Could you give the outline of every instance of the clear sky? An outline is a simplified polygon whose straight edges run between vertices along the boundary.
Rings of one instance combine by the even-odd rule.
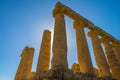
[[[39,52],[41,40],[42,40],[42,34],[45,29],[49,29],[49,30],[53,31],[54,23],[54,19],[52,16],[52,11],[54,8],[56,2],[59,1],[66,5],[70,7],[77,12],[94,23],[95,25],[99,26],[99,27],[115,37],[119,40],[120,40],[120,0],[0,0],[0,80],[13,80],[18,67],[19,61],[20,61],[20,57],[19,57],[24,47],[27,46],[34,47],[35,49],[34,61],[32,71],[35,71],[36,69],[37,60]],[[74,62],[78,63],[77,62],[76,42],[75,37],[75,32],[73,28],[73,22],[70,18],[66,17],[65,16],[66,22],[67,33],[68,47],[68,57],[69,69]],[[96,67],[95,61],[93,56],[93,52],[91,44],[90,38],[87,37],[88,42],[92,59],[94,67]],[[86,33],[88,32],[87,28],[86,30],[85,28]]]

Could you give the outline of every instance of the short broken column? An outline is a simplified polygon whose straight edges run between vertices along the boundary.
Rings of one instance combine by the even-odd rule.
[[[111,77],[111,75],[108,63],[107,64],[107,59],[106,58],[102,47],[101,44],[100,40],[97,34],[97,31],[93,30],[94,31],[90,31],[88,34],[89,37],[91,38],[93,49],[96,62],[97,65],[100,71],[100,76],[103,77]]]
[[[72,65],[72,70],[75,75],[77,72],[80,72],[80,69],[79,64],[75,63]]]
[[[89,51],[87,42],[84,30],[85,24],[85,23],[81,21],[82,22],[79,21],[80,22],[75,21],[77,22],[74,22],[74,28],[76,32],[76,38],[77,46],[78,60],[80,68],[80,71],[83,72],[93,73],[93,67],[90,55],[90,52]]]
[[[41,46],[38,60],[37,69],[36,71],[37,73],[48,70],[49,69],[50,59],[50,51],[51,37],[51,32],[49,30],[45,30],[43,34]]]
[[[102,38],[101,39],[102,44],[103,43],[105,50],[105,51],[108,61],[110,68],[112,71],[112,76],[117,79],[120,80],[120,65],[113,50],[112,48],[112,44],[111,46],[109,39],[110,38],[104,37]]]
[[[52,53],[53,51],[52,62],[52,69],[59,69],[57,68],[62,69],[68,69],[67,53],[67,45],[66,30],[64,16],[60,11],[59,13],[53,14],[53,15],[55,19],[54,29],[53,42]],[[53,13],[55,12],[54,10]]]
[[[27,46],[26,46],[23,51],[21,55],[21,60],[16,73],[14,80],[23,80],[31,78],[31,75],[30,77],[31,73],[32,65],[34,53],[34,48],[30,48]]]
[[[112,43],[112,47],[117,58],[120,64],[120,44],[114,43]]]

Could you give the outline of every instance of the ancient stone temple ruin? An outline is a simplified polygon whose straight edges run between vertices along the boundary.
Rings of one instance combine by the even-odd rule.
[[[48,29],[44,31],[42,40],[41,45],[36,72],[31,72],[32,65],[34,52],[34,48],[26,47],[24,49],[21,55],[21,60],[16,73],[14,80],[120,80],[120,41],[119,41],[115,38],[101,29],[85,18],[68,7],[59,2],[55,5],[55,9],[53,11],[53,16],[55,20],[54,28],[53,43],[51,46],[50,42],[51,44],[51,33]],[[74,29],[76,33],[76,42],[78,58],[78,64],[76,63],[73,64],[71,69],[68,68],[68,64],[67,55],[70,55],[68,54],[67,53],[68,49],[67,48],[66,30],[65,21],[64,17],[65,15],[73,19]],[[92,44],[94,52],[94,55],[96,62],[98,68],[94,68],[92,64],[92,63],[88,46],[84,30],[84,28],[88,28],[90,30],[88,33],[88,37],[92,38],[91,39]],[[52,45],[52,54],[51,67],[49,70],[50,62],[50,49]],[[103,47],[102,45],[103,43]]]

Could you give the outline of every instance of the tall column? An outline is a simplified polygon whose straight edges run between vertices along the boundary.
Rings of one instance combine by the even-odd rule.
[[[120,64],[120,44],[113,43],[112,46],[115,54]]]
[[[30,77],[31,73],[32,65],[34,52],[34,48],[29,48],[28,46],[26,47],[25,47],[21,55],[21,60],[16,73],[14,80],[24,80],[30,78],[31,76]]]
[[[93,73],[93,68],[91,59],[88,47],[86,38],[84,30],[84,26],[85,26],[84,22],[74,22],[74,27],[76,31],[76,38],[77,46],[78,60],[80,67],[80,71],[83,72]]]
[[[101,39],[102,44],[103,43],[105,50],[108,61],[110,68],[112,71],[112,73],[113,77],[119,80],[120,80],[120,65],[116,57],[112,48],[112,46],[109,41],[108,38],[104,37]]]
[[[54,32],[53,41],[53,45],[52,49],[53,53],[52,60],[52,69],[60,68],[61,69],[67,69],[68,68],[67,53],[67,43],[66,34],[66,30],[64,16],[62,13],[57,13],[53,15],[55,19]]]
[[[103,49],[101,45],[100,40],[98,36],[96,31],[94,29],[92,32],[91,30],[88,34],[89,37],[91,37],[92,44],[94,52],[94,56],[95,56],[96,63],[100,71],[100,76],[103,77],[111,77],[111,75],[108,63],[107,62],[106,57],[105,57]]]
[[[48,70],[49,69],[50,59],[50,51],[51,37],[51,32],[49,30],[45,30],[43,34],[41,45],[39,56],[38,61],[36,73],[37,71],[37,73]]]

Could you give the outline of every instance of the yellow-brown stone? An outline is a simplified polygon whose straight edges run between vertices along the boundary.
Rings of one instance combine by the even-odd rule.
[[[107,59],[106,58],[102,47],[101,44],[99,37],[97,34],[97,33],[94,29],[92,32],[91,30],[88,34],[88,35],[91,39],[94,53],[95,58],[97,66],[98,66],[99,70],[100,73],[99,73],[101,77],[111,77],[111,75],[108,63],[107,64]]]
[[[52,50],[53,54],[52,59],[52,69],[60,68],[63,69],[68,69],[67,54],[67,42],[66,33],[66,29],[65,24],[64,15],[60,13],[58,13],[55,17],[54,33],[53,40],[53,45]]]
[[[80,67],[80,71],[83,72],[93,73],[93,68],[91,59],[89,51],[87,42],[84,30],[85,24],[82,22],[74,22],[74,26],[76,33],[76,38],[77,46],[78,60]]]
[[[75,63],[72,65],[72,70],[74,73],[74,74],[81,71],[80,70],[79,64]]]
[[[110,68],[112,71],[112,76],[117,79],[120,80],[120,65],[114,52],[112,48],[112,45],[110,43],[108,38],[104,37],[102,38],[101,39],[101,40],[104,46],[106,55],[107,57]]]
[[[40,51],[38,61],[37,68],[36,72],[39,73],[43,71],[45,71],[49,69],[50,59],[50,51],[51,37],[51,32],[49,30],[45,30],[43,34],[43,38],[42,39]]]
[[[112,47],[117,58],[120,64],[120,44],[112,43]]]
[[[34,48],[29,48],[28,46],[26,47],[25,47],[21,55],[21,60],[16,73],[14,80],[22,80],[30,78],[31,76],[30,77],[31,73],[32,65],[34,53]]]

